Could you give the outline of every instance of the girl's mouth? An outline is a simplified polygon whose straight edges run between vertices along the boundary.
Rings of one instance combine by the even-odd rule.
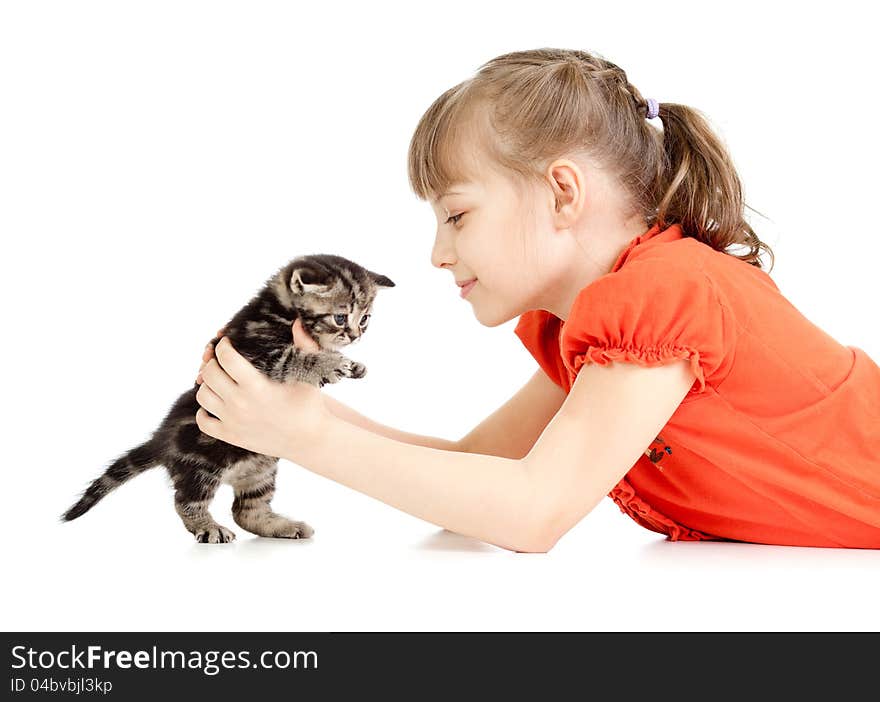
[[[461,287],[460,297],[465,298],[470,291],[475,285],[477,283],[477,279],[473,279],[462,286]]]

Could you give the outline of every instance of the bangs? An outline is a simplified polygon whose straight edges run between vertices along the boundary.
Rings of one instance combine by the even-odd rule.
[[[418,124],[410,143],[408,155],[408,171],[411,189],[421,200],[432,200],[447,191],[453,184],[471,181],[478,181],[487,164],[492,162],[493,142],[485,110],[480,109],[479,101],[467,88],[467,84],[460,84],[440,96],[423,115]]]

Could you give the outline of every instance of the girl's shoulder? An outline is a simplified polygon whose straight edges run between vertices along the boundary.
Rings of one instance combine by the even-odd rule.
[[[737,323],[725,294],[701,264],[696,253],[685,257],[670,255],[660,249],[670,249],[672,245],[653,248],[638,256],[629,257],[622,267],[593,281],[578,293],[565,321],[543,310],[529,311],[520,317],[514,332],[545,371],[562,387],[569,389],[580,368],[586,363],[606,364],[613,360],[625,361],[647,366],[660,365],[676,359],[690,359],[697,376],[694,392],[702,392],[707,382],[719,382],[730,368],[736,343]]]

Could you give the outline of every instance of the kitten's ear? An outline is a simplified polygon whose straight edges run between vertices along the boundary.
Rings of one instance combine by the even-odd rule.
[[[320,295],[327,294],[331,289],[335,280],[331,274],[306,264],[301,264],[293,268],[290,279],[290,288],[296,294],[309,294]]]
[[[378,274],[371,271],[367,271],[375,284],[381,287],[395,287],[395,283],[387,277],[383,275]]]

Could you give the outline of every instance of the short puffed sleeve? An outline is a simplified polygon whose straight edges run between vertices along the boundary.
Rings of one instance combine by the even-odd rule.
[[[567,377],[568,372],[564,365],[560,354],[559,337],[562,321],[554,315],[544,310],[532,310],[522,314],[515,328],[514,332],[545,373],[558,385],[567,391],[568,388],[564,381]]]
[[[719,384],[729,371],[735,354],[737,326],[731,309],[710,277],[698,267],[690,267],[658,257],[632,261],[617,271],[601,277],[581,290],[574,302],[563,329],[560,345],[563,363],[574,375],[587,362],[605,365],[611,361],[631,362],[646,366],[662,365],[678,359],[688,359],[697,378],[688,395],[702,393],[707,385]]]

